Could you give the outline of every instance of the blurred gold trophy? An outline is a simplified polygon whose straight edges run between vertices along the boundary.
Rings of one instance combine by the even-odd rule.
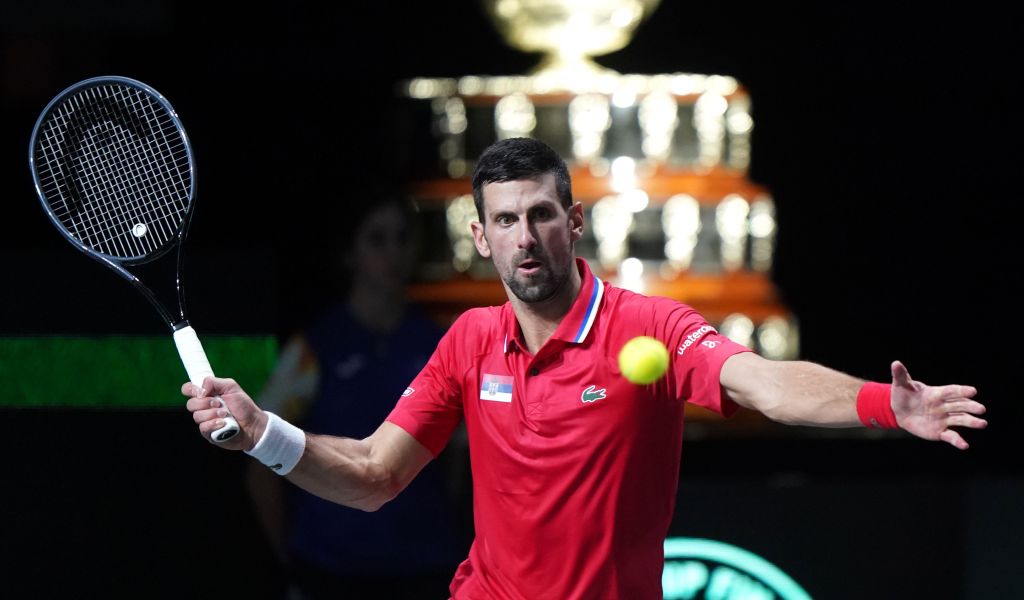
[[[531,74],[540,77],[571,80],[598,76],[609,71],[594,62],[591,57],[619,50],[628,44],[636,27],[656,8],[661,0],[484,0],[485,8],[508,44],[526,52],[545,52],[545,57]]]

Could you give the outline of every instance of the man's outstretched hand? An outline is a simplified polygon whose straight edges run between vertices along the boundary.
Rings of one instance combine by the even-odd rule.
[[[964,427],[972,429],[981,429],[987,426],[987,421],[977,416],[985,413],[986,407],[973,399],[977,392],[974,387],[959,385],[931,386],[912,380],[906,367],[899,361],[894,361],[891,366],[892,377],[891,406],[901,428],[923,439],[944,441],[961,450],[965,450],[970,446],[953,427]]]

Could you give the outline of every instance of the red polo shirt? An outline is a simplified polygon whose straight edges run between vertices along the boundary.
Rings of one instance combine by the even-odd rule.
[[[674,509],[682,441],[684,400],[729,416],[737,407],[720,393],[719,372],[726,358],[748,349],[720,335],[692,308],[665,298],[646,297],[599,282],[582,259],[576,259],[582,279],[582,291],[550,340],[534,356],[528,352],[511,305],[468,310],[455,322],[388,418],[437,455],[462,418],[467,422],[473,479],[475,536],[469,555],[456,572],[450,590],[457,600],[523,599],[660,599],[664,541]],[[640,334],[658,338],[668,346],[671,358],[667,374],[653,385],[637,386],[624,379],[617,365],[617,353],[627,341]]]

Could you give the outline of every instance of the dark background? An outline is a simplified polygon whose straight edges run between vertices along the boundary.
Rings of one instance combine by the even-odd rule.
[[[686,444],[676,533],[732,540],[779,563],[816,597],[995,597],[1012,589],[1007,570],[1021,558],[1021,453],[1011,435],[1024,413],[1012,379],[1020,333],[1017,295],[1020,285],[1018,27],[1010,16],[976,3],[917,9],[866,5],[801,8],[664,1],[628,47],[598,61],[623,73],[692,72],[735,76],[752,94],[755,122],[751,178],[773,191],[780,229],[773,279],[801,323],[803,357],[868,379],[886,380],[890,360],[901,359],[922,382],[974,384],[989,408],[990,429],[967,434],[970,452],[900,438],[877,441],[805,438],[690,441]],[[321,217],[339,206],[364,202],[376,182],[408,180],[415,158],[403,143],[408,123],[394,84],[409,77],[522,74],[538,59],[505,46],[475,1],[318,7],[303,3],[230,7],[196,2],[9,2],[0,9],[0,179],[5,211],[0,246],[4,269],[0,335],[162,333],[162,325],[126,285],[74,254],[51,228],[36,201],[26,163],[28,135],[41,108],[62,88],[86,77],[116,73],[145,81],[169,97],[184,121],[197,153],[201,199],[189,242],[192,319],[209,332],[282,334],[303,323],[325,300],[325,278],[316,249],[341,228]],[[275,574],[237,483],[243,459],[200,444],[184,414],[6,411],[0,429],[5,466],[6,585],[35,585],[38,592],[142,590],[146,596],[262,593]]]

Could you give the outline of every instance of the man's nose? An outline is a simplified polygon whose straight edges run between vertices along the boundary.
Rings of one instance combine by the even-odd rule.
[[[521,248],[528,249],[536,245],[536,237],[528,220],[524,219],[519,222],[517,234],[517,246]]]

